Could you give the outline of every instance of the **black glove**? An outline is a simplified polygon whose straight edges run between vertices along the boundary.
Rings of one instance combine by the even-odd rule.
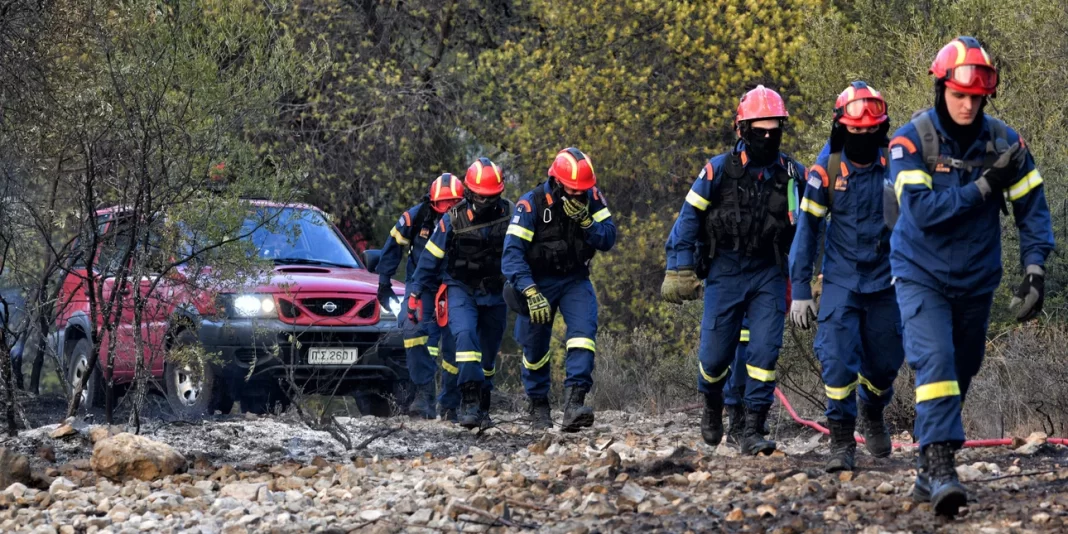
[[[377,299],[383,309],[390,309],[390,304],[391,300],[397,298],[390,283],[378,283]]]
[[[1025,276],[1015,292],[1009,307],[1011,311],[1019,307],[1015,318],[1020,322],[1025,322],[1031,320],[1042,310],[1044,299],[1044,270],[1035,264],[1027,267]]]
[[[832,126],[830,136],[830,153],[832,154],[841,152],[844,147],[847,132],[847,128],[839,122],[843,114],[841,108],[835,112],[832,122]]]
[[[1022,149],[1019,142],[1015,143],[1007,148],[1000,150],[992,142],[988,142],[987,149],[988,153],[997,153],[998,157],[982,174],[980,179],[985,180],[993,192],[998,193],[1009,189],[1018,180],[1019,172],[1024,160],[1026,150]]]

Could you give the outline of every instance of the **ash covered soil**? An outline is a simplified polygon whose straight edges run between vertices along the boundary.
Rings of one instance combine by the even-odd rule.
[[[576,434],[533,432],[519,414],[495,414],[498,427],[472,433],[447,423],[409,419],[341,418],[332,432],[314,428],[294,417],[221,416],[198,423],[148,421],[140,434],[173,447],[188,460],[185,472],[150,481],[109,481],[91,470],[92,439],[108,429],[77,421],[64,431],[51,424],[0,440],[0,446],[28,456],[34,472],[34,485],[15,484],[0,493],[0,532],[574,532],[927,532],[1068,532],[1068,449],[1047,444],[1031,444],[1017,451],[1007,448],[965,450],[957,456],[972,499],[961,515],[952,520],[934,517],[929,506],[911,501],[914,452],[897,450],[890,459],[876,460],[858,450],[858,471],[841,476],[822,473],[827,441],[780,418],[773,430],[781,439],[774,457],[742,458],[724,445],[714,449],[700,441],[697,412],[653,416],[601,411],[594,428]]]

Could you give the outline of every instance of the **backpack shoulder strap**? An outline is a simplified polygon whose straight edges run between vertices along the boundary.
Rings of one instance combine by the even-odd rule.
[[[829,153],[826,171],[828,178],[828,184],[826,188],[826,195],[828,214],[833,206],[835,188],[838,176],[841,174],[841,166],[842,160],[841,151]]]
[[[993,138],[996,140],[1004,140],[1008,145],[1008,128],[1006,124],[999,119],[993,117],[987,116],[988,119],[991,123]]]
[[[921,145],[920,149],[929,173],[934,172],[940,154],[939,139],[932,120],[926,110],[914,113],[912,117],[911,122],[916,129],[921,141]]]

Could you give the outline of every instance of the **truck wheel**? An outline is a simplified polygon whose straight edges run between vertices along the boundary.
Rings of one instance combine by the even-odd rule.
[[[92,343],[87,339],[82,338],[76,343],[72,351],[68,367],[68,379],[71,386],[70,395],[73,395],[77,385],[89,370],[93,349]],[[85,387],[82,391],[79,405],[86,410],[103,406],[104,401],[105,387],[102,370],[98,361]]]
[[[197,419],[211,414],[215,379],[215,367],[208,361],[191,361],[189,362],[166,362],[164,368],[165,395],[171,408],[179,419]],[[174,340],[174,348],[191,346],[199,342],[196,336],[191,330],[182,330]]]

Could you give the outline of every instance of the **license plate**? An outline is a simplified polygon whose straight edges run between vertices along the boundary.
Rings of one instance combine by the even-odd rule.
[[[346,365],[356,363],[358,358],[358,349],[354,348],[310,348],[308,354],[308,363],[312,365]]]

